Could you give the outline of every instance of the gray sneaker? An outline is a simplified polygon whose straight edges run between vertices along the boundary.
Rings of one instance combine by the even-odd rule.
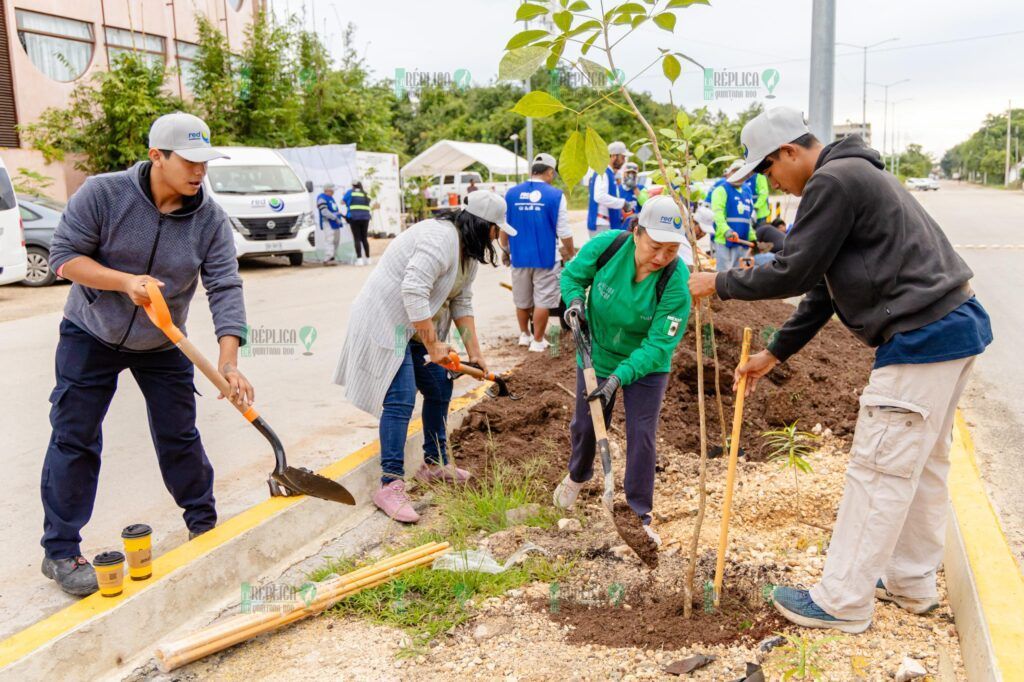
[[[875,595],[877,599],[892,603],[915,615],[923,615],[928,613],[940,606],[936,598],[915,598],[898,595],[889,591],[880,578],[876,584]]]
[[[74,596],[84,597],[90,595],[98,590],[97,578],[94,567],[81,555],[72,558],[58,559],[44,558],[41,567],[43,575],[57,582],[63,591]]]

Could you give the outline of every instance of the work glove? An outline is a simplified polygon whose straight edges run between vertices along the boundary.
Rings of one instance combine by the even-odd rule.
[[[573,317],[575,317],[579,322],[581,328],[585,328],[586,320],[584,309],[584,301],[580,298],[576,298],[571,301],[565,313],[564,318],[567,324],[571,326]]]
[[[738,239],[738,235],[735,231],[730,229],[725,233],[725,237],[726,241],[734,241]]]
[[[621,385],[621,381],[616,375],[612,374],[596,389],[587,398],[588,403],[596,399],[601,399],[602,407],[606,409],[612,403],[616,391]]]
[[[624,210],[628,213],[632,213],[636,212],[637,207],[637,203],[634,199],[633,201],[627,201],[624,206]]]

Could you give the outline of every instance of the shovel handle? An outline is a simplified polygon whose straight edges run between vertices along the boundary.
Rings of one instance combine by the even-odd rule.
[[[145,286],[151,302],[142,306],[149,318],[182,352],[210,381],[224,396],[228,396],[230,392],[230,384],[216,368],[180,330],[173,322],[169,309],[158,285],[150,280]],[[254,407],[241,405],[231,402],[250,423],[254,421],[260,416]]]
[[[441,365],[450,371],[467,375],[480,380],[491,381],[495,381],[496,378],[494,374],[463,363],[457,353],[453,351]]]

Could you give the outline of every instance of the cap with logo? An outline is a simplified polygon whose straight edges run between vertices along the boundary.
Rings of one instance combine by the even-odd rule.
[[[609,155],[619,155],[630,156],[631,154],[624,142],[618,141],[614,141],[608,145],[608,151]]]
[[[538,153],[533,160],[533,165],[542,165],[551,168],[557,168],[557,163],[555,159],[552,155],[545,153]]]
[[[180,112],[176,112],[159,117],[152,125],[149,134],[149,148],[172,151],[189,161],[198,163],[220,158],[231,158],[211,146],[210,130],[203,120],[191,114]]]
[[[777,107],[763,112],[746,123],[741,132],[741,141],[744,152],[745,162],[740,169],[727,177],[730,182],[739,181],[754,172],[767,156],[779,149],[784,144],[788,144],[810,132],[801,112],[787,107]]]
[[[517,231],[507,223],[507,204],[503,197],[491,191],[485,190],[479,190],[469,194],[465,211],[466,210],[471,214],[497,226],[504,232],[510,236],[517,236]]]
[[[686,236],[682,221],[682,214],[676,203],[671,197],[659,195],[649,199],[644,204],[640,212],[638,224],[646,229],[648,235],[655,241],[662,243],[681,243],[686,240]]]

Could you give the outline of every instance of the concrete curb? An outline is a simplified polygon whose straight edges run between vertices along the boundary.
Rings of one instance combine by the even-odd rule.
[[[152,653],[159,641],[185,626],[203,626],[231,603],[237,603],[242,582],[253,584],[278,576],[300,556],[310,556],[331,539],[355,527],[373,512],[370,497],[379,484],[379,442],[375,441],[318,472],[345,484],[360,503],[352,507],[310,498],[271,498],[228,520],[210,532],[155,559],[153,579],[137,583],[126,580],[124,595],[113,600],[94,594],[0,642],[0,680],[67,678],[69,666],[73,665],[75,679],[119,678],[131,672],[130,662]],[[485,395],[483,385],[452,401],[449,416],[449,431],[458,428],[468,410]],[[406,447],[407,470],[412,471],[422,463],[423,434],[420,420],[412,421]]]
[[[954,429],[949,479],[950,499],[950,520],[948,524],[944,561],[948,597],[955,616],[964,664],[969,680],[1004,682],[1024,680],[1024,579],[1014,558],[983,486],[975,459],[973,443],[963,416],[958,412]]]

